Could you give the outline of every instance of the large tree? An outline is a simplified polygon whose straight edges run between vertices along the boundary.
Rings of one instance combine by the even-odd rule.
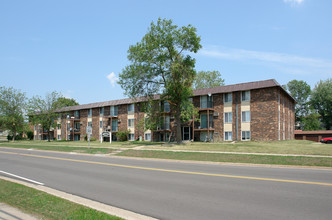
[[[75,100],[71,99],[64,98],[61,94],[55,91],[49,93],[43,98],[39,96],[35,96],[29,100],[29,111],[30,121],[35,124],[41,124],[43,130],[46,130],[48,133],[48,141],[52,140],[51,139],[51,129],[55,127],[55,120],[61,115],[56,110],[66,106],[74,105],[78,104]]]
[[[74,99],[73,98],[59,97],[56,104],[58,106],[65,107],[79,105],[79,103]]]
[[[291,80],[293,81],[288,82],[286,86],[285,87],[290,93],[292,97],[296,100],[295,111],[295,122],[300,124],[301,129],[303,129],[304,125],[304,118],[309,115],[310,112],[309,99],[311,92],[310,84],[309,86],[305,81],[301,80],[300,81],[296,80]]]
[[[5,130],[9,130],[12,136],[12,141],[14,141],[17,133],[23,133],[25,126],[25,117],[24,119],[26,104],[26,95],[19,90],[17,90],[11,87],[9,88],[4,87],[0,87],[0,128]]]
[[[320,80],[320,82],[316,84],[316,85],[312,92],[310,100],[312,106],[321,116],[322,122],[324,123],[325,127],[327,130],[331,130],[332,126],[332,79],[327,79],[326,81]]]
[[[224,85],[224,82],[225,80],[221,78],[221,75],[219,71],[199,71],[196,76],[194,82],[194,89],[197,89],[210,88]]]
[[[179,27],[173,24],[172,20],[162,19],[159,18],[156,23],[152,22],[148,31],[141,41],[136,44],[129,47],[128,53],[128,57],[130,64],[124,68],[122,72],[119,76],[119,83],[129,97],[135,97],[142,96],[151,97],[155,94],[160,94],[160,101],[166,101],[170,103],[172,113],[174,114],[177,126],[176,134],[177,142],[181,142],[181,115],[187,115],[183,113],[191,108],[187,107],[193,103],[188,102],[189,97],[193,95],[192,89],[193,81],[196,75],[195,66],[195,59],[190,56],[190,52],[196,53],[201,48],[200,39],[196,32],[196,28],[190,25]]]

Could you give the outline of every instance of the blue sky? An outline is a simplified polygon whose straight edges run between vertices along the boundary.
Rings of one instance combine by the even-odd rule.
[[[313,87],[319,81],[332,77],[332,30],[331,26],[332,16],[332,0],[260,0],[212,1],[208,0],[182,1],[178,0],[104,1],[76,1],[72,0],[34,1],[0,0],[0,86],[14,87],[27,93],[28,98],[34,95],[42,95],[55,90],[67,97],[75,98],[80,104],[124,98],[123,91],[116,81],[117,76],[128,63],[127,52],[129,46],[141,40],[152,21],[156,21],[158,17],[170,19],[179,26],[191,24],[196,27],[203,47],[198,53],[193,55],[196,59],[196,70],[219,70],[226,84],[233,84],[274,78],[282,85],[293,79],[304,80]]]

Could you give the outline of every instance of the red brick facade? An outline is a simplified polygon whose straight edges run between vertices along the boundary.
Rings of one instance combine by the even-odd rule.
[[[293,98],[282,89],[278,84],[274,85],[255,87],[256,84],[261,82],[268,83],[264,81],[260,81],[248,86],[247,84],[238,86],[239,85],[220,87],[211,89],[197,90],[196,94],[193,98],[193,105],[199,109],[199,120],[202,114],[209,114],[213,116],[206,118],[210,121],[212,117],[212,126],[201,126],[200,122],[195,122],[194,128],[192,121],[186,123],[180,126],[190,130],[190,139],[197,141],[202,140],[202,137],[208,137],[208,133],[213,141],[223,141],[225,138],[225,128],[229,125],[227,132],[231,132],[233,141],[242,139],[242,111],[250,111],[250,120],[245,122],[246,132],[250,132],[249,140],[266,141],[270,141],[294,139],[294,132],[295,116],[294,112],[295,102]],[[117,117],[110,117],[110,105],[107,105],[95,107],[91,106],[92,112],[92,117],[88,119],[88,109],[78,106],[75,108],[80,114],[80,119],[68,119],[67,114],[74,116],[74,110],[63,112],[61,120],[61,139],[66,140],[69,133],[79,135],[79,140],[84,140],[88,121],[92,121],[92,136],[98,140],[100,137],[100,131],[104,131],[108,126],[112,126],[111,120],[118,120],[118,131],[124,131],[128,130],[128,105],[133,102],[127,101],[117,100],[118,113]],[[145,134],[144,126],[139,126],[140,121],[144,122],[144,113],[140,108],[140,102],[135,103],[134,120],[134,125],[135,129],[134,133],[135,139],[142,137],[144,141]],[[176,137],[176,125],[171,113],[163,113],[170,116],[170,130],[160,130],[151,132],[151,139],[158,142],[162,136],[165,142],[165,134],[171,134],[174,141]],[[224,101],[224,97],[226,93],[232,93],[232,104],[227,104],[227,108],[232,110],[232,123],[227,125],[224,122],[224,107],[226,108]],[[212,96],[213,105],[205,109],[201,109],[201,96]],[[70,121],[70,126],[73,130],[75,121],[80,122],[80,128],[79,132],[73,133],[67,127],[67,121]],[[244,107],[241,97],[243,91],[250,91],[250,99]],[[100,119],[102,116],[103,128],[100,130]],[[100,108],[104,108],[104,115],[100,115]],[[57,130],[55,127],[54,132],[54,137],[57,138]],[[113,135],[116,135],[117,131],[112,131]],[[235,86],[240,89],[235,91]],[[268,81],[270,84],[275,82]],[[73,139],[73,135],[69,138]],[[38,130],[36,135],[39,135]],[[211,94],[210,92],[216,92]]]

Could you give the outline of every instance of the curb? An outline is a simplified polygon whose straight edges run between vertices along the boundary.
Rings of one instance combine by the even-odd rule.
[[[99,211],[112,215],[123,218],[129,220],[156,220],[156,218],[151,218],[153,217],[146,216],[130,211],[115,207],[91,200],[67,193],[47,187],[39,185],[36,185],[25,182],[18,180],[6,177],[0,176],[0,179],[6,180],[12,182],[24,185],[35,189],[67,200]]]

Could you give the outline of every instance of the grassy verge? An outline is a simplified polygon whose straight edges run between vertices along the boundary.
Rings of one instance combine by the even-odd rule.
[[[0,142],[0,146],[6,146],[24,145],[45,146],[53,146],[72,147],[88,147],[88,142],[86,141],[49,141],[51,142],[45,141],[16,141],[14,142],[11,141],[7,142]],[[151,145],[158,146],[164,144],[161,142],[139,141],[126,141],[122,142],[118,141],[113,141],[112,143],[106,142],[101,143],[98,141],[91,141],[90,143],[90,147],[95,148],[93,147],[102,148],[112,148],[116,149],[121,148],[131,148],[139,146]]]
[[[2,202],[31,214],[35,215],[43,219],[113,219],[122,219],[117,217],[109,215],[105,213],[77,204],[71,202],[54,196],[34,189],[20,184],[14,183],[0,179],[0,202]]]
[[[287,165],[314,166],[332,167],[332,158],[316,157],[288,156],[257,155],[248,155],[232,154],[210,153],[188,152],[182,152],[160,151],[138,150],[126,150],[116,155],[123,156],[150,158],[170,159],[181,160],[205,161],[220,162],[243,163],[264,164]]]
[[[231,142],[208,143],[196,142],[185,145],[180,145],[148,146],[143,149],[159,149],[182,150],[205,151],[233,152],[258,153],[290,154],[315,155],[323,155],[332,156],[332,145],[328,144],[323,144],[315,142],[310,141],[296,140],[289,140],[285,141],[274,141],[268,142],[248,141],[231,143]]]
[[[79,147],[59,146],[53,146],[43,145],[39,145],[29,144],[31,145],[25,144],[22,145],[18,144],[1,144],[0,147],[5,147],[20,148],[29,149],[31,148],[41,150],[57,151],[68,152],[86,153],[93,154],[106,154],[110,153],[115,150],[114,149],[108,148],[98,148],[94,147],[89,149],[88,147]]]

